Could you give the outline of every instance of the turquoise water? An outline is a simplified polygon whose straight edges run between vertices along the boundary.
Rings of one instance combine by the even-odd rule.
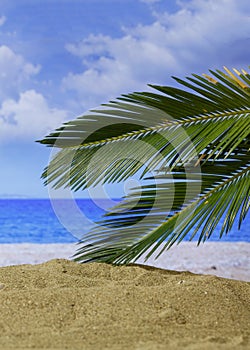
[[[67,205],[68,202],[61,200],[59,204],[62,210],[64,219],[60,221],[55,214],[50,201],[46,199],[2,199],[0,202],[0,243],[68,243],[75,242],[86,232],[91,228],[94,220],[98,221],[105,210],[100,207],[108,207],[108,200],[98,200],[98,206],[89,199],[81,199],[76,201],[83,218],[78,223],[78,219],[72,216]],[[232,231],[221,239],[223,241],[241,241],[250,242],[250,212],[239,231],[238,232],[236,225]],[[209,241],[215,241],[219,239],[219,233],[220,225]],[[66,217],[67,229],[63,226]]]

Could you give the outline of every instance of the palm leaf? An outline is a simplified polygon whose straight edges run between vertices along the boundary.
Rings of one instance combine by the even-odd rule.
[[[225,68],[227,75],[219,70],[209,72],[215,77],[194,75],[186,80],[175,79],[184,86],[185,90],[171,87],[151,86],[161,94],[145,92],[126,95],[65,125],[39,142],[61,148],[42,175],[46,184],[53,183],[55,189],[66,185],[74,190],[79,190],[102,183],[123,181],[145,168],[142,173],[143,185],[140,189],[136,189],[107,215],[103,219],[96,228],[90,231],[81,241],[82,246],[76,255],[77,261],[103,261],[117,263],[128,263],[138,258],[147,251],[147,258],[166,240],[163,250],[182,240],[191,231],[191,239],[199,232],[198,242],[204,241],[211,236],[220,219],[225,218],[220,236],[230,231],[238,213],[240,214],[239,228],[249,208],[250,135],[250,75],[245,71],[234,70],[235,74]],[[147,176],[149,171],[156,174],[153,178]],[[191,88],[194,92],[186,91]]]
[[[134,174],[148,161],[152,171],[167,153],[169,159],[172,155],[172,160],[176,158],[176,153],[181,154],[175,161],[186,161],[186,155],[191,161],[190,152],[194,145],[196,151],[191,153],[194,159],[204,147],[207,141],[212,145],[219,135],[225,138],[225,144],[231,140],[226,140],[227,135],[237,130],[241,141],[244,137],[244,130],[249,127],[249,100],[249,89],[244,85],[239,85],[237,81],[226,80],[222,72],[212,72],[225,83],[213,83],[203,78],[192,79],[192,83],[177,80],[184,85],[198,92],[202,97],[179,89],[168,87],[154,87],[168,95],[167,96],[145,93],[136,93],[125,96],[116,101],[104,106],[102,110],[94,111],[90,114],[66,124],[40,142],[51,146],[61,147],[62,149],[42,174],[46,184],[55,181],[55,187],[68,186],[75,190],[83,189],[97,183],[123,181]],[[200,137],[206,128],[209,138],[200,143]],[[91,164],[92,172],[88,172],[90,163],[95,155],[95,164]],[[102,147],[109,145],[105,152],[98,152]],[[188,134],[189,138],[177,129],[185,130]],[[250,80],[248,74],[241,74],[244,78]],[[143,141],[145,145],[141,148],[141,143],[132,141]],[[118,144],[122,154],[117,151]],[[133,153],[133,159],[127,156]],[[219,149],[215,146],[214,153]],[[211,89],[217,93],[211,93]]]
[[[154,185],[150,182],[153,178],[146,179],[149,183],[134,191],[120,204],[113,208],[103,221],[99,222],[99,226],[89,232],[80,243],[84,246],[74,255],[77,261],[102,261],[104,252],[106,252],[106,262],[121,263],[129,263],[147,252],[147,258],[151,256],[160,245],[166,241],[163,250],[170,247],[176,242],[181,242],[190,233],[192,240],[198,232],[198,244],[209,238],[220,220],[224,217],[220,236],[230,231],[238,213],[240,214],[238,222],[239,228],[249,209],[250,181],[250,168],[249,155],[244,154],[227,160],[220,160],[220,164],[213,164],[210,160],[202,168],[202,177],[197,173],[189,173],[188,180],[185,169],[169,174],[162,173],[154,177],[154,180],[165,180],[163,184]],[[116,249],[112,256],[107,253],[114,245]],[[192,189],[186,193],[189,182],[193,180]],[[201,190],[197,195],[197,188],[200,184]],[[91,240],[92,246],[86,245]],[[101,252],[101,259],[98,258]]]

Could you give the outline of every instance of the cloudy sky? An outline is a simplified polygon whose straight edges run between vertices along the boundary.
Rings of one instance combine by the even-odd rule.
[[[65,121],[74,118],[89,109],[118,96],[122,93],[147,90],[147,83],[172,84],[171,75],[182,77],[195,73],[205,73],[211,68],[221,68],[224,64],[231,68],[247,68],[250,63],[250,0],[1,0],[0,5],[0,149],[1,171],[0,195],[22,195],[32,197],[47,197],[47,191],[43,186],[40,175],[50,156],[50,149],[34,142],[42,137]]]

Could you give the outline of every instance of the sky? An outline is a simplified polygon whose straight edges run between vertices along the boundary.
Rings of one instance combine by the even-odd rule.
[[[185,77],[193,73],[201,74],[225,65],[231,68],[248,68],[250,63],[250,0],[7,0],[1,0],[0,5],[0,154],[1,166],[0,197],[13,196],[22,196],[36,198],[48,197],[48,193],[40,177],[43,169],[49,162],[51,149],[34,142],[43,137],[66,121],[75,118],[88,110],[113,99],[124,93],[149,90],[147,83],[168,85],[175,84],[171,76]]]

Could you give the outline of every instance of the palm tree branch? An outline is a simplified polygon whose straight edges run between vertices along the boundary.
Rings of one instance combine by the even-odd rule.
[[[75,190],[83,189],[99,183],[122,181],[135,174],[145,165],[146,165],[143,175],[150,169],[151,171],[156,169],[161,163],[170,164],[172,168],[176,167],[179,162],[189,162],[195,159],[203,153],[207,153],[206,160],[210,158],[216,159],[222,154],[229,156],[237,147],[241,143],[250,136],[250,110],[237,110],[233,111],[208,115],[189,118],[182,120],[167,123],[167,125],[161,125],[157,132],[156,128],[149,133],[147,129],[145,133],[138,134],[136,139],[132,136],[119,140],[119,149],[116,144],[117,140],[108,142],[105,145],[104,151],[100,150],[104,145],[99,145],[95,147],[88,146],[88,147],[81,146],[77,149],[73,148],[62,149],[54,158],[44,172],[42,176],[46,179],[46,184],[54,182],[54,187],[68,186]],[[136,141],[143,141],[143,148],[141,143]]]
[[[162,87],[154,85],[149,85],[155,89],[161,91],[165,95],[150,93],[135,93],[124,95],[116,100],[106,104],[102,104],[103,108],[99,110],[93,110],[75,120],[66,123],[60,128],[43,139],[38,141],[49,146],[63,147],[77,146],[88,143],[103,142],[107,139],[114,138],[143,129],[142,126],[152,127],[168,120],[168,114],[176,119],[189,116],[225,110],[226,109],[235,109],[245,107],[249,104],[249,89],[241,87],[236,79],[235,82],[231,76],[219,71],[215,72],[210,72],[218,78],[217,83],[212,83],[207,79],[194,75],[196,79],[190,78],[186,80],[192,79],[192,84],[180,79],[174,78],[182,85],[194,91],[199,93],[199,95],[183,90],[171,87]],[[244,72],[240,76],[241,80],[246,80],[248,76]],[[203,89],[200,88],[201,82]],[[223,83],[219,83],[220,79]]]
[[[236,214],[242,206],[239,224],[240,225],[245,216],[249,206],[249,182],[250,166],[248,162],[240,171],[233,171],[228,175],[203,174],[202,179],[203,184],[206,183],[208,187],[203,189],[202,194],[185,205],[182,203],[183,195],[175,209],[177,212],[172,214],[168,213],[162,214],[162,201],[159,214],[157,217],[157,207],[151,214],[147,212],[152,204],[153,196],[147,196],[145,190],[145,201],[149,202],[148,208],[146,205],[143,211],[138,211],[131,210],[127,212],[123,210],[131,206],[131,202],[124,202],[119,206],[114,209],[114,216],[112,210],[108,215],[108,220],[101,222],[101,225],[87,235],[82,243],[88,242],[90,239],[94,240],[94,245],[85,252],[84,245],[75,256],[78,261],[83,261],[91,259],[98,261],[99,253],[104,251],[116,242],[117,256],[106,256],[107,262],[122,263],[128,263],[133,259],[138,258],[148,250],[147,259],[167,238],[168,240],[160,254],[164,249],[168,248],[178,240],[180,241],[187,235],[190,230],[194,231],[193,236],[198,230],[204,226],[199,238],[199,242],[208,238],[222,216],[226,211],[227,215],[225,220],[221,234],[230,230]],[[129,224],[137,223],[144,214],[147,214],[146,220],[143,220],[143,225],[137,224],[136,230],[133,226],[123,226],[129,216],[130,218]],[[240,190],[237,200],[237,206],[234,200],[234,189]],[[137,193],[134,198],[132,195],[131,199],[135,201],[139,198]],[[183,182],[179,189],[178,193],[183,192]],[[157,195],[161,197],[161,192],[158,188]],[[162,200],[166,197],[167,191],[165,190]],[[204,217],[208,218],[204,225]],[[195,223],[197,229],[192,229]],[[125,245],[123,241],[124,236],[126,240]],[[179,186],[176,181],[175,185]],[[134,221],[133,216],[134,211]]]
[[[163,244],[160,254],[176,242],[180,242],[191,231],[192,237],[199,234],[199,243],[209,238],[219,221],[223,218],[221,236],[230,231],[234,222],[238,220],[239,228],[249,209],[250,179],[250,165],[249,161],[250,141],[250,76],[245,70],[239,71],[235,69],[231,71],[224,67],[226,73],[219,70],[210,71],[211,76],[205,74],[201,76],[195,74],[185,80],[173,78],[185,88],[150,85],[156,92],[137,92],[125,95],[66,124],[38,142],[61,149],[52,160],[42,174],[46,184],[52,183],[57,188],[65,186],[77,190],[105,183],[122,181],[141,171],[144,185],[139,189],[134,189],[121,203],[110,210],[97,227],[84,236],[81,242],[82,246],[76,255],[77,261],[103,261],[120,264],[136,260],[146,252],[148,258]],[[156,174],[153,178],[149,176],[150,171]],[[239,219],[235,220],[238,213]]]

